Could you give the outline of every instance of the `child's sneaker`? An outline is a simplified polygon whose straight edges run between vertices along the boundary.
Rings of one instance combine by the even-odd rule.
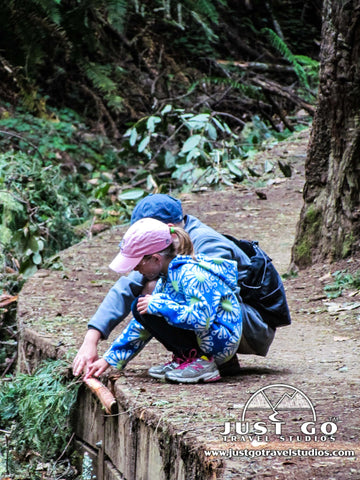
[[[166,373],[175,369],[179,367],[185,360],[184,359],[176,358],[173,354],[173,357],[171,361],[161,365],[151,367],[148,371],[149,375],[154,378],[160,379],[164,379]]]
[[[191,358],[187,361],[183,363],[176,368],[169,371],[165,374],[165,379],[173,382],[182,383],[197,383],[201,381],[206,382],[218,381],[221,377],[215,362],[211,359],[210,361],[205,355],[199,358]]]

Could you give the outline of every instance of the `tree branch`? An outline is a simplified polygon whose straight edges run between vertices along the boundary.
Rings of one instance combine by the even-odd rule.
[[[268,93],[277,95],[282,97],[294,104],[306,110],[309,114],[314,115],[315,111],[315,107],[304,100],[295,94],[290,92],[279,84],[273,81],[261,79],[256,77],[252,79],[253,84],[262,88],[264,92],[268,92]]]

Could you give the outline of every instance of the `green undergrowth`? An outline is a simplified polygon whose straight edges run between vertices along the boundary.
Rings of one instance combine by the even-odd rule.
[[[328,298],[332,299],[340,297],[345,290],[351,290],[360,291],[360,271],[356,272],[353,274],[345,270],[335,271],[332,275],[333,282],[325,286],[324,290]]]
[[[32,375],[21,373],[9,381],[2,380],[0,392],[0,410],[1,430],[6,434],[1,446],[0,475],[10,474],[16,478],[41,478],[41,472],[35,473],[40,462],[47,462],[56,460],[66,448],[71,436],[71,411],[75,404],[80,383],[73,379],[69,381],[69,366],[65,360],[47,360],[39,366]],[[24,476],[24,464],[26,466],[28,477]]]
[[[219,189],[242,182],[255,186],[264,185],[272,174],[291,175],[291,166],[285,171],[283,166],[268,162],[252,164],[253,154],[287,137],[291,132],[273,132],[257,116],[238,133],[232,130],[222,117],[210,112],[192,113],[167,105],[153,115],[140,119],[130,126],[117,143],[111,143],[106,136],[91,131],[74,112],[68,109],[56,110],[49,108],[38,118],[22,110],[2,109],[0,121],[0,233],[2,275],[0,286],[4,284],[4,276],[19,274],[19,283],[41,268],[63,268],[55,254],[91,234],[94,224],[99,223],[109,226],[128,222],[136,201],[150,193],[192,191],[207,188]]]
[[[13,112],[9,107],[9,111],[3,111],[0,126],[1,147],[0,152],[0,222],[1,226],[0,241],[8,261],[8,266],[16,269],[26,277],[30,276],[46,258],[78,241],[84,233],[77,228],[93,217],[96,208],[101,209],[101,218],[111,217],[111,210],[116,210],[116,221],[128,219],[127,206],[115,201],[111,201],[107,194],[111,184],[106,176],[119,162],[116,149],[105,136],[91,133],[75,113],[69,110],[56,111],[49,109],[47,115],[39,118],[20,110]]]
[[[284,168],[282,164],[269,162],[255,163],[252,158],[267,147],[285,139],[291,135],[291,131],[276,132],[270,129],[256,114],[250,122],[244,124],[241,132],[229,126],[222,115],[210,111],[197,114],[167,105],[162,110],[153,115],[141,118],[125,131],[122,143],[121,158],[126,157],[128,162],[133,164],[132,173],[140,186],[123,193],[129,198],[141,198],[149,189],[156,188],[157,190],[191,192],[212,188],[217,190],[243,182],[251,186],[261,182],[265,185],[270,175],[277,171],[286,176],[291,176],[291,167]]]

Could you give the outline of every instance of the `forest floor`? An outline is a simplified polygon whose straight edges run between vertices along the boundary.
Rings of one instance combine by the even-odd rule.
[[[148,418],[153,416],[156,425],[166,422],[194,447],[204,449],[204,460],[214,465],[214,477],[228,480],[249,479],[286,479],[290,477],[302,480],[360,479],[359,466],[352,452],[359,456],[360,401],[359,390],[360,291],[344,290],[342,296],[331,300],[325,295],[324,286],[334,282],[333,273],[337,271],[360,272],[360,259],[351,258],[335,264],[318,264],[284,280],[293,325],[278,329],[275,339],[266,358],[249,355],[238,356],[243,370],[240,375],[223,379],[213,384],[175,385],[158,382],[148,376],[147,369],[152,365],[169,360],[169,354],[154,340],[131,362],[123,373],[115,375],[117,385]],[[280,143],[261,154],[261,161],[267,159],[276,164],[278,159],[292,164],[291,178],[274,178],[272,184],[260,189],[267,199],[261,199],[254,189],[242,186],[181,196],[185,213],[193,214],[217,230],[240,238],[255,239],[270,256],[281,275],[288,271],[296,226],[302,204],[302,193],[308,132],[304,131],[289,141]],[[114,228],[61,253],[66,272],[39,271],[23,288],[19,305],[19,314],[22,321],[35,329],[39,336],[57,338],[74,352],[80,345],[89,319],[117,276],[108,271],[108,263],[117,253],[117,245],[125,228]],[[226,422],[230,422],[231,432],[226,434]],[[111,335],[110,341],[118,334],[118,330]],[[207,456],[206,450],[211,450],[213,455]],[[240,429],[235,433],[235,421]],[[102,351],[109,344],[104,341]]]

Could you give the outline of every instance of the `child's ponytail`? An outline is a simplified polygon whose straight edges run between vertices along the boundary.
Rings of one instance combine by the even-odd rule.
[[[191,256],[195,261],[196,259],[194,249],[192,242],[189,235],[183,228],[173,226],[169,226],[171,235],[173,239],[173,243],[166,249],[160,252],[168,257],[173,258],[177,255],[186,255]]]
[[[170,231],[172,235],[176,235],[176,239],[174,239],[174,244],[176,255],[188,255],[195,259],[195,254],[193,244],[187,232],[183,229],[179,227],[170,227]]]

